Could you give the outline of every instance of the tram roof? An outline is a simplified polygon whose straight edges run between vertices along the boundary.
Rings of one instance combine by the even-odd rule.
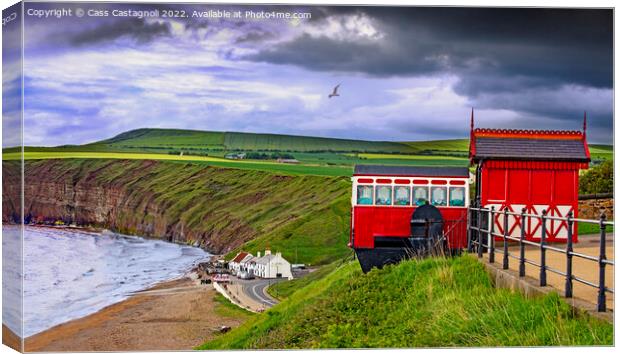
[[[427,177],[444,177],[469,178],[469,169],[466,167],[440,167],[434,166],[430,167],[420,166],[399,166],[377,165],[355,165],[354,171],[354,175],[365,175],[388,176],[404,176]]]

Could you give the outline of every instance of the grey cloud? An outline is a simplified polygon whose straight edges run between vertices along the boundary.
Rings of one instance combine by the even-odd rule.
[[[424,56],[414,61],[408,61],[409,54],[407,46],[400,46],[389,43],[382,43],[367,41],[341,41],[323,37],[316,38],[306,34],[304,34],[295,40],[277,46],[273,49],[267,49],[255,54],[247,56],[243,59],[255,61],[261,61],[279,64],[291,64],[300,65],[311,70],[353,72],[362,72],[377,76],[411,75],[433,73],[438,71],[444,66],[441,62],[434,59],[432,55],[425,55],[422,48],[416,48],[411,51]]]
[[[349,13],[362,12],[374,19],[377,26],[385,35],[381,42],[371,45],[366,45],[353,39],[342,41],[326,37],[314,38],[303,35],[292,41],[283,43],[248,57],[249,60],[264,61],[280,64],[293,64],[315,70],[358,72],[379,76],[431,74],[439,70],[465,75],[484,74],[490,69],[494,75],[527,77],[531,80],[541,79],[554,84],[565,82],[597,87],[611,87],[612,54],[612,10],[444,8],[338,7],[313,9],[313,21],[318,24],[330,16]],[[462,85],[461,90],[468,93],[475,88]]]
[[[275,34],[271,32],[259,29],[255,29],[257,30],[252,30],[242,35],[236,39],[235,43],[239,44],[246,43],[250,43],[263,42],[263,41],[275,38]]]
[[[131,38],[140,43],[150,42],[156,38],[170,35],[170,25],[166,23],[155,22],[151,23],[143,19],[135,18],[122,20],[111,23],[107,23],[95,28],[78,33],[73,36],[70,41],[74,45],[78,45],[94,44],[105,41],[111,41],[126,36]]]
[[[499,8],[361,7],[327,7],[313,10],[313,24],[318,27],[331,16],[362,13],[368,16],[383,35],[382,39],[374,42],[350,38],[342,40],[303,34],[293,40],[269,47],[245,59],[280,64],[290,64],[317,71],[359,73],[374,77],[409,77],[450,74],[460,78],[454,88],[455,92],[468,98],[470,104],[479,108],[512,110],[524,117],[533,117],[509,123],[526,129],[536,120],[549,124],[568,124],[585,110],[589,111],[591,125],[597,139],[608,141],[613,122],[612,99],[613,75],[613,12],[609,9],[546,9],[542,8],[516,9]],[[594,88],[599,90],[591,98],[575,91],[563,96],[555,94],[567,88]]]

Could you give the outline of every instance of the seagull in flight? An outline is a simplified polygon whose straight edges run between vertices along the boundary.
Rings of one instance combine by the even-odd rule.
[[[328,99],[329,98],[340,96],[338,93],[338,89],[341,84],[337,84],[339,85],[335,86],[332,93],[328,95]]]

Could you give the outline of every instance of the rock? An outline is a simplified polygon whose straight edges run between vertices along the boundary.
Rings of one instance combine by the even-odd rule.
[[[608,198],[606,199],[600,199],[580,200],[578,206],[579,204],[579,213],[578,217],[584,219],[599,219],[602,211],[606,214],[608,220],[612,220],[614,213],[614,198]]]
[[[218,331],[220,333],[226,333],[230,331],[231,329],[231,327],[230,326],[226,326],[224,325],[220,327]]]

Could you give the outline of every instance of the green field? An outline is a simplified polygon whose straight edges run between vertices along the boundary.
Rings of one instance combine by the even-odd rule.
[[[449,258],[436,258],[419,261],[410,261],[362,274],[356,261],[329,265],[329,273],[320,278],[309,282],[294,292],[288,291],[285,300],[264,313],[252,318],[239,327],[203,345],[197,349],[277,349],[300,348],[391,348],[526,346],[573,345],[611,345],[613,341],[613,325],[572,311],[556,293],[528,300],[521,294],[505,289],[494,288],[484,266],[472,256]]]
[[[88,152],[56,151],[27,151],[23,154],[25,160],[71,159],[136,160],[155,160],[186,163],[189,162],[200,165],[223,167],[282,173],[293,175],[341,176],[349,176],[353,173],[351,166],[306,165],[302,164],[298,165],[277,163],[273,161],[239,160],[229,160],[221,158],[185,155],[183,156],[166,154],[144,153],[112,152],[102,152],[92,151]],[[3,153],[3,161],[15,161],[21,159],[21,154],[15,152]]]
[[[599,225],[597,224],[578,222],[578,235],[582,235],[599,234],[601,230]],[[614,231],[614,226],[612,225],[607,225],[606,228],[606,233],[613,233]]]
[[[416,153],[420,153],[425,151],[432,152],[445,152],[443,153],[451,152],[455,152],[466,153],[469,149],[469,139],[452,139],[450,140],[439,140],[423,141],[407,142],[403,143],[414,149]]]
[[[152,159],[156,160],[187,161],[215,166],[252,169],[282,173],[339,176],[347,176],[351,174],[353,164],[369,164],[427,166],[469,166],[468,155],[469,139],[404,142],[368,141],[286,135],[203,131],[172,129],[137,129],[120,134],[112,138],[84,145],[69,145],[53,147],[25,146],[25,159],[77,158]],[[229,160],[224,158],[226,154],[243,152],[273,153],[279,152],[294,156],[300,163],[299,165],[286,165],[277,163],[273,160]],[[613,147],[608,145],[590,145],[593,163],[613,158]],[[3,152],[3,160],[18,159],[17,148],[5,148]]]
[[[590,152],[592,160],[613,160],[613,146],[609,145],[600,145],[592,144],[594,145],[589,145]]]

